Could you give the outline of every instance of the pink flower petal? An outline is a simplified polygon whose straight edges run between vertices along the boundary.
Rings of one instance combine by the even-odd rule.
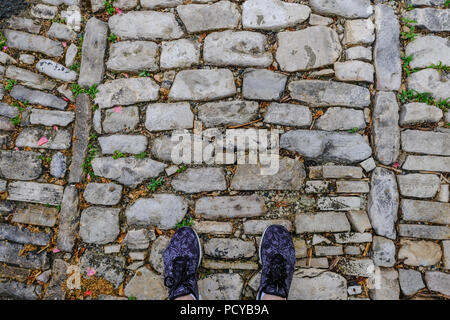
[[[129,78],[129,75],[125,73],[123,74],[125,78]]]
[[[63,97],[63,100],[67,102],[69,102],[69,99],[67,97]]]
[[[55,247],[52,252],[55,253],[57,253],[61,251],[56,247]]]
[[[115,113],[120,113],[122,108],[121,106],[115,106],[117,107],[113,107],[115,108],[113,109]]]
[[[117,8],[115,8],[115,12],[118,14],[124,13],[123,12],[121,9]]]
[[[96,270],[94,269],[89,267],[86,271],[87,276],[92,276],[96,274]]]
[[[67,43],[66,42],[62,42],[62,45],[64,48],[67,47]]]
[[[48,142],[48,140],[44,135],[43,137],[39,139],[38,144],[38,146],[40,146]]]
[[[3,51],[7,52],[5,51],[9,48],[6,46],[5,46],[3,47]]]
[[[87,174],[87,178],[89,182],[91,179],[90,174]]]
[[[59,130],[58,126],[54,125],[53,128],[56,132],[57,131]]]
[[[17,147],[14,148],[16,149],[14,150],[19,151],[19,148]]]
[[[394,168],[398,168],[399,167],[399,163],[397,162],[395,162],[393,166]]]

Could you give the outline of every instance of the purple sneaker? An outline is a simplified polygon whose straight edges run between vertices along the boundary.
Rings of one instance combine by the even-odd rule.
[[[179,297],[191,294],[198,300],[199,296],[197,282],[197,270],[200,264],[202,254],[200,242],[197,234],[192,228],[186,227],[182,227],[176,231],[164,253],[165,278],[164,282],[165,286],[169,288],[169,299],[172,300]]]
[[[260,300],[262,293],[278,296],[287,299],[291,284],[295,267],[295,251],[292,239],[290,234],[285,227],[278,225],[270,225],[264,232],[260,243],[259,254],[262,266],[261,281],[256,300]]]

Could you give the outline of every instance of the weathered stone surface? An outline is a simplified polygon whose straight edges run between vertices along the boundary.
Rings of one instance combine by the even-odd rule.
[[[335,242],[340,244],[357,243],[372,242],[372,234],[370,233],[362,233],[347,232],[343,233],[338,233],[334,234]]]
[[[371,190],[370,189],[368,182],[362,181],[349,181],[343,180],[341,181],[336,181],[336,192],[341,193],[367,193]]]
[[[125,153],[138,154],[144,152],[147,148],[148,141],[146,136],[141,135],[113,135],[100,137],[98,139],[103,155],[113,154],[117,151]]]
[[[319,232],[335,232],[350,231],[350,225],[344,213],[334,212],[319,212],[315,213],[297,213],[295,219],[296,233]]]
[[[8,27],[12,29],[21,30],[36,34],[40,33],[41,28],[41,24],[37,21],[35,21],[31,19],[26,18],[17,16],[14,16],[7,20],[7,23]]]
[[[416,40],[412,41],[406,46],[405,51],[405,55],[408,56],[413,55],[413,58],[409,65],[412,68],[422,68],[427,67],[433,64],[438,65],[440,61],[445,65],[450,65],[450,46],[447,39],[442,37],[431,35],[426,35],[424,36],[419,36]]]
[[[312,118],[311,113],[308,107],[301,105],[282,103],[271,103],[268,108],[263,122],[290,126],[303,127],[307,127],[311,124]]]
[[[199,292],[203,299],[208,300],[239,300],[241,297],[241,293],[243,288],[244,282],[239,274],[219,273],[210,275],[205,278],[198,281]]]
[[[319,25],[326,26],[332,23],[333,23],[334,20],[332,18],[326,17],[311,13],[309,19],[309,24],[314,26]]]
[[[17,116],[19,113],[18,109],[15,107],[13,107],[5,103],[0,102],[0,116],[4,116],[8,118],[12,118]]]
[[[314,251],[316,256],[334,256],[343,255],[343,247],[339,246],[314,246]]]
[[[7,78],[13,79],[18,81],[25,86],[41,90],[51,90],[55,88],[56,84],[55,82],[48,80],[43,76],[25,69],[20,68],[13,66],[8,66],[5,74]]]
[[[380,162],[385,165],[389,165],[396,161],[400,153],[400,130],[398,125],[399,113],[398,115],[399,108],[395,94],[391,92],[377,92],[375,99],[375,104],[373,112],[373,134],[375,149],[375,155]]]
[[[28,284],[12,280],[7,281],[0,281],[0,296],[4,296],[19,300],[38,300],[42,292],[42,287],[38,285],[32,284]]]
[[[205,63],[220,66],[237,66],[260,67],[268,67],[272,62],[272,54],[265,49],[267,39],[264,35],[259,33],[246,31],[240,31],[236,32],[232,31],[226,31],[222,32],[217,32],[209,34],[204,40],[203,54]]]
[[[396,249],[395,245],[393,241],[379,236],[374,236],[372,246],[372,257],[373,261],[376,266],[387,267],[394,267],[396,260]]]
[[[200,51],[198,43],[188,39],[181,39],[167,42],[163,42],[161,46],[161,51],[160,64],[162,69],[182,68],[189,67],[195,64],[199,64],[200,55]]]
[[[266,228],[269,226],[275,224],[284,226],[290,233],[292,230],[292,224],[289,220],[275,219],[273,220],[250,220],[246,221],[243,223],[244,231],[245,234],[260,235],[262,235]]]
[[[430,154],[437,155],[450,155],[450,132],[434,132],[428,131],[410,130],[406,130],[402,132],[401,137],[402,147],[403,151],[410,152]]]
[[[81,29],[81,24],[82,18],[81,11],[79,7],[75,5],[74,5],[67,7],[66,10],[62,10],[60,14],[61,18],[62,19],[66,22],[67,26],[74,30],[74,31],[79,32]]]
[[[164,236],[159,236],[152,244],[152,246],[150,254],[149,261],[151,265],[158,273],[163,274],[164,274],[164,261],[163,257],[165,249],[166,249],[169,244],[170,240],[169,238]]]
[[[207,191],[207,192],[211,191],[224,190],[228,187],[227,186],[224,173],[222,168],[189,168],[184,172],[177,176],[172,180],[172,186],[175,190],[180,191],[186,193],[195,193]]]
[[[373,259],[365,258],[358,259],[354,258],[344,258],[338,262],[337,266],[337,270],[341,273],[345,275],[352,276],[356,276],[369,277],[373,275],[374,268],[374,264],[372,260]]]
[[[144,198],[138,199],[134,204],[127,208],[126,213],[127,221],[128,225],[147,226],[154,225],[161,229],[170,229],[183,219],[187,211],[188,206],[186,201],[182,197],[171,194],[155,194],[153,197],[148,199]]]
[[[85,275],[88,268],[94,269],[96,272],[96,277],[103,278],[112,284],[116,290],[124,280],[125,258],[122,256],[117,256],[105,254],[99,250],[91,249],[86,251],[81,258],[81,273]]]
[[[450,241],[447,240],[442,242],[443,248],[443,256],[444,254],[443,260],[444,264],[444,268],[448,270],[449,268],[450,270]]]
[[[356,210],[361,209],[362,203],[361,198],[357,197],[347,197],[339,196],[337,197],[320,197],[317,201],[317,206],[319,210],[326,211],[328,210],[333,211],[343,211]]]
[[[211,197],[203,197],[196,201],[195,208],[195,214],[203,218],[212,220],[222,218],[234,218],[251,217],[263,215],[266,211],[264,199],[255,195],[250,196],[233,196]]]
[[[158,60],[157,62],[158,54],[158,46],[156,43],[148,41],[120,41],[112,44],[110,48],[109,57],[108,61],[106,63],[108,69],[116,71],[121,71],[138,73],[143,70],[151,71],[155,71],[159,70]]]
[[[245,72],[243,82],[243,97],[247,99],[260,100],[277,100],[281,98],[284,92],[287,80],[287,76],[285,75],[268,70],[254,69]]]
[[[133,11],[126,13],[112,16],[109,20],[109,27],[112,32],[124,40],[152,40],[163,39],[161,40],[177,39],[183,36],[183,31],[177,22],[173,13],[152,11]]]
[[[314,26],[299,31],[289,32],[282,32],[278,33],[278,48],[276,54],[276,58],[280,66],[281,70],[290,72],[313,69],[332,64],[339,58],[342,50],[337,33],[333,29],[322,26]],[[321,39],[321,41],[316,41],[316,39]]]
[[[81,180],[83,172],[83,165],[89,142],[89,138],[91,127],[91,105],[89,97],[85,94],[78,94],[76,101],[76,109],[75,113],[76,117],[75,121],[73,134],[76,138],[73,143],[71,163],[69,169],[69,183],[79,183]]]
[[[73,112],[69,111],[59,111],[39,109],[33,108],[30,115],[30,124],[39,124],[47,126],[59,125],[60,126],[66,126],[74,121],[75,116]]]
[[[277,30],[299,24],[308,19],[311,9],[307,6],[296,3],[288,3],[278,0],[250,0],[244,2],[242,6],[242,23],[244,28],[270,30]]]
[[[71,252],[75,244],[76,238],[76,234],[78,230],[79,213],[78,206],[78,194],[77,190],[75,186],[67,186],[64,191],[59,218],[59,230],[56,244],[59,250],[67,252]]]
[[[17,62],[16,60],[9,55],[2,51],[0,53],[0,63],[3,64],[7,64],[11,63],[12,64],[16,64]]]
[[[372,280],[373,286],[369,291],[369,295],[372,300],[399,300],[400,290],[398,279],[399,278],[398,271],[393,269],[380,269],[375,270],[375,275]]]
[[[370,0],[310,0],[309,2],[314,12],[326,15],[333,15],[341,16],[347,18],[366,18],[371,15],[372,15],[373,11]]]
[[[61,40],[71,41],[75,39],[76,37],[76,33],[70,28],[64,24],[53,22],[50,28],[47,33],[48,37],[55,38]]]
[[[23,244],[30,244],[38,246],[46,246],[49,242],[51,238],[51,234],[47,234],[42,232],[32,232],[27,229],[23,229],[18,227],[2,223],[0,223],[0,240],[5,240]]]
[[[105,112],[104,120],[103,121],[102,126],[105,133],[126,132],[134,130],[137,126],[139,122],[139,111],[138,107],[123,107],[107,109]]]
[[[398,270],[399,274],[399,281],[401,290],[404,295],[411,295],[424,288],[425,288],[425,285],[423,281],[421,273],[417,271],[410,269],[400,269]]]
[[[363,108],[370,105],[370,93],[368,89],[360,86],[338,82],[318,80],[300,80],[291,82],[288,86],[292,98],[315,106],[344,106],[358,108]]]
[[[21,180],[32,180],[37,179],[40,175],[42,171],[42,160],[39,158],[40,154],[35,152],[19,151],[0,151],[0,175],[4,178],[8,179]]]
[[[328,108],[324,115],[323,115],[315,121],[315,128],[321,130],[330,131],[345,130],[349,130],[355,128],[362,129],[366,127],[366,124],[364,118],[364,114],[362,110],[357,110],[346,108],[336,107]]]
[[[131,229],[133,230],[128,230],[126,237],[125,236],[124,242],[128,248],[128,249],[135,250],[139,250],[146,249],[149,247],[150,241],[150,232],[146,229]]]
[[[331,272],[318,269],[298,269],[294,274],[288,298],[291,300],[347,300],[347,283],[344,277],[336,273]]]
[[[6,241],[0,241],[0,262],[2,262],[22,267],[23,268],[44,270],[49,268],[50,264],[49,258],[47,253],[45,250],[38,255],[35,251],[31,252],[27,252],[23,255],[19,255],[20,251],[24,250],[24,245],[19,244]]]
[[[234,176],[231,182],[231,188],[235,190],[300,190],[303,186],[306,175],[303,163],[302,163],[295,159],[285,158],[283,157],[279,159],[279,166],[276,172],[263,166],[248,164],[238,165]],[[264,171],[265,168],[267,172]]]
[[[122,186],[114,183],[108,183],[104,184],[100,183],[88,183],[83,193],[83,196],[86,201],[93,204],[102,205],[116,205],[120,201],[122,192]]]
[[[375,27],[371,19],[361,19],[357,20],[346,20],[345,25],[345,29],[344,33],[343,44],[347,45],[360,44],[371,44],[375,39],[374,30],[375,32]]]
[[[216,3],[210,4],[195,4],[181,5],[176,8],[177,12],[185,26],[188,32],[192,33],[197,32],[216,30],[219,29],[234,28],[238,25],[240,18],[240,13],[236,4],[229,1],[222,0]]]
[[[56,208],[33,204],[24,204],[22,205],[18,205],[14,214],[12,221],[16,223],[29,224],[48,227],[52,227],[55,225],[58,214],[58,209]]]
[[[3,35],[6,37],[7,41],[6,45],[11,48],[22,50],[37,52],[53,57],[59,57],[63,55],[64,51],[63,47],[60,42],[55,41],[42,36],[29,34],[24,32],[11,30],[3,30]]]
[[[198,106],[198,117],[204,124],[208,128],[219,126],[237,125],[247,123],[255,119],[258,113],[258,103],[256,102],[239,100],[241,101],[229,101],[206,103]]]
[[[397,214],[399,202],[399,194],[397,188],[397,183],[394,174],[389,170],[377,167],[372,173],[371,188],[368,200],[368,214],[373,228],[378,235],[386,237],[390,239],[395,239],[396,235],[395,224],[397,220]]]
[[[445,2],[445,0],[408,0],[408,4],[412,5],[413,7],[428,6],[444,6]]]
[[[194,230],[198,233],[201,234],[207,234],[218,235],[231,234],[233,230],[233,224],[230,222],[226,222],[206,221],[195,221],[193,225]]]
[[[179,72],[176,77],[169,94],[169,98],[173,100],[194,100],[198,101],[207,100],[213,100],[228,97],[233,95],[236,93],[236,89],[232,72],[226,69],[214,69],[210,70],[204,69],[202,70],[184,70]]]
[[[415,266],[430,266],[434,265],[440,261],[442,256],[441,246],[431,241],[414,241],[406,240],[402,239],[400,243],[401,246],[398,253],[398,258],[404,261],[405,264]]]
[[[58,205],[60,204],[62,199],[63,193],[63,187],[57,185],[40,183],[32,182],[27,182],[15,181],[8,184],[8,200],[29,202],[45,204]]]
[[[131,297],[131,296],[136,298],[139,300],[163,300],[167,299],[167,289],[164,285],[163,277],[158,275],[144,266],[136,271],[136,273],[127,285],[124,292],[126,296]]]
[[[371,148],[361,135],[349,133],[339,133],[323,131],[293,130],[281,135],[280,142],[281,148],[296,152],[308,158],[326,161],[357,162],[368,158],[372,152]]]
[[[404,221],[405,220],[411,221],[428,222],[440,224],[450,224],[450,204],[448,203],[433,202],[429,201],[424,201],[408,199],[402,199],[401,206]]]
[[[330,187],[330,183],[329,181],[319,180],[309,180],[311,181],[306,181],[305,188],[305,192],[308,193],[320,194],[328,192]]]
[[[438,32],[443,32],[450,31],[450,10],[448,9],[423,8],[424,9],[416,9],[409,11],[405,12],[403,16],[407,19],[416,21],[415,25],[420,28],[423,28],[429,31]]]
[[[450,158],[446,157],[430,156],[421,156],[409,155],[406,159],[402,169],[407,170],[416,171],[420,170],[433,171],[450,172]]]
[[[399,23],[394,11],[391,7],[380,4],[375,7],[375,13],[376,41],[374,49],[374,64],[376,72],[376,86],[377,90],[390,90],[397,91],[401,85],[402,69],[400,55],[400,28]]]
[[[436,100],[442,99],[444,100],[450,97],[449,95],[450,89],[450,74],[441,74],[438,70],[432,69],[426,69],[414,73],[409,76],[407,80],[407,84],[408,88],[416,91],[420,93],[429,92]]]
[[[115,241],[119,233],[119,217],[120,209],[114,208],[90,207],[81,212],[80,223],[80,236],[83,241],[87,243],[98,244],[106,244]]]
[[[366,82],[373,83],[374,73],[374,69],[372,65],[368,63],[360,61],[354,60],[355,61],[338,62],[334,63],[334,67],[336,79],[343,81]]]
[[[54,6],[51,6],[42,4],[38,4],[31,7],[31,15],[37,18],[47,19],[51,19],[55,18],[55,17],[58,12],[58,8]]]
[[[41,105],[43,106],[50,107],[58,109],[63,110],[67,107],[67,103],[62,99],[50,94],[39,91],[28,89],[20,85],[15,85],[10,93],[11,97],[12,97],[23,102],[26,101],[31,104]]]
[[[368,48],[361,46],[356,46],[354,47],[348,48],[345,52],[345,56],[347,60],[354,60],[358,59],[368,61],[372,61],[372,52],[370,48]]]
[[[406,197],[429,198],[433,198],[436,194],[439,188],[440,184],[440,180],[439,176],[431,174],[408,174],[406,175],[398,175],[397,178],[401,195]],[[405,200],[404,202],[413,204],[415,202],[409,202],[409,200]],[[402,209],[404,205],[402,202]],[[425,209],[425,207],[422,208]]]
[[[408,224],[399,224],[399,235],[403,237],[419,238],[428,239],[439,240],[443,240],[450,239],[450,228],[443,226],[420,225]]]
[[[66,285],[67,275],[67,270],[70,265],[61,259],[55,259],[52,266],[52,275],[51,280],[47,288],[44,296],[44,300],[64,300],[65,296],[65,291],[64,286]]]
[[[83,87],[89,87],[95,84],[98,84],[102,82],[104,73],[104,62],[105,52],[107,44],[108,28],[106,23],[93,17],[89,19],[86,25],[82,49],[82,55],[80,73],[78,84]]]
[[[99,105],[100,108],[109,108],[116,105],[128,105],[137,103],[157,100],[159,95],[159,86],[149,77],[143,77],[139,78],[124,78],[110,81],[100,85],[98,88],[99,92],[96,94],[95,103]]]
[[[184,0],[141,0],[140,2],[142,7],[150,9],[158,8],[162,8],[175,7],[181,4],[183,4]]]
[[[179,129],[189,129],[193,128],[194,115],[191,110],[189,103],[185,102],[178,103],[173,103],[167,104],[163,103],[151,104],[147,106],[146,113],[146,118],[145,127],[150,131],[161,131]]]
[[[424,103],[418,103],[412,102],[414,103],[409,103],[402,106],[400,116],[400,125],[411,125],[420,123],[425,122],[429,122],[433,123],[438,122],[442,119],[443,115],[442,110],[434,106],[429,105]]]
[[[224,259],[236,259],[249,258],[255,255],[256,251],[255,244],[251,241],[246,241],[238,239],[212,238],[205,241],[204,246],[204,250],[205,254],[215,258]]]
[[[425,273],[425,281],[427,286],[429,290],[438,292],[448,296],[450,295],[450,275],[442,272],[436,271],[429,271]]]
[[[117,181],[128,186],[136,186],[147,179],[158,176],[164,169],[167,165],[148,158],[142,159],[135,159],[134,157],[122,158],[114,160],[112,157],[105,157],[101,158],[96,158],[92,161],[92,165],[95,175],[100,176]]]

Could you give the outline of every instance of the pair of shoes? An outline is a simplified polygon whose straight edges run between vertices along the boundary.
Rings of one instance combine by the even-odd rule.
[[[257,300],[261,299],[263,293],[278,296],[287,299],[292,279],[295,266],[295,249],[290,235],[286,228],[280,225],[270,225],[264,232],[260,243],[259,254],[262,266],[261,279],[261,283],[257,295]],[[182,296],[193,295],[198,301],[199,297],[197,282],[197,272],[202,256],[201,245],[197,234],[192,228],[184,227],[177,230],[170,242],[164,253],[165,277],[164,283],[169,290],[169,299],[172,300]]]

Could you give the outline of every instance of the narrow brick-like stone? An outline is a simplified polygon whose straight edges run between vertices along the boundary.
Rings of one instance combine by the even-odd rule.
[[[195,212],[197,215],[206,219],[212,220],[220,218],[232,218],[253,217],[263,215],[266,211],[265,204],[263,198],[255,195],[250,196],[233,196],[211,197],[204,197],[196,201],[195,208]]]
[[[59,230],[56,245],[59,250],[67,252],[71,252],[75,244],[76,238],[76,234],[78,230],[79,213],[78,206],[78,192],[75,186],[67,186],[64,191],[59,218]]]
[[[58,205],[60,204],[62,199],[63,193],[63,187],[57,185],[40,183],[32,182],[25,182],[18,181],[8,184],[8,200],[22,201],[45,204]]]

